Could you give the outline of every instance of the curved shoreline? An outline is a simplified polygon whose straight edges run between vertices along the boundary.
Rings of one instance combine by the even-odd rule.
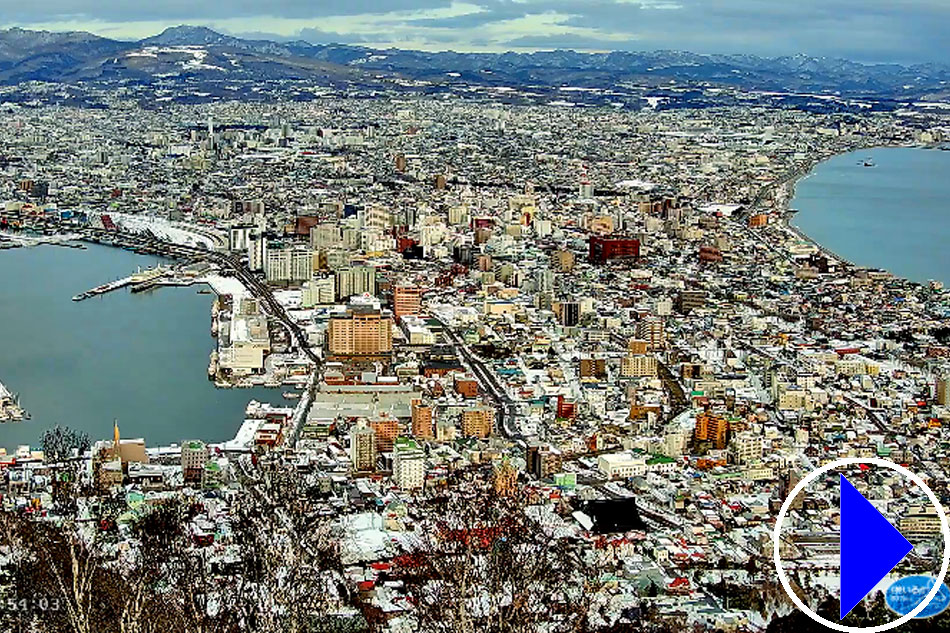
[[[837,157],[866,150],[893,149],[933,149],[932,146],[916,144],[872,145],[853,148],[814,160],[808,167],[801,176],[778,184],[776,186],[787,186],[789,190],[788,195],[779,209],[781,226],[804,241],[812,245],[825,255],[850,268],[866,268],[876,270],[883,270],[895,278],[911,284],[924,285],[906,278],[897,275],[883,268],[858,264],[842,256],[806,233],[802,228],[793,225],[791,221],[795,214],[791,213],[791,204],[795,197],[797,187],[800,182],[814,174],[819,166]]]
[[[158,388],[169,394],[169,389],[182,389],[193,404],[180,419],[164,418],[157,414],[139,415],[114,415],[124,407],[130,411],[125,394],[116,398],[116,407],[107,418],[118,417],[120,422],[137,418],[130,427],[132,435],[143,435],[151,447],[178,443],[190,436],[185,419],[201,419],[205,441],[214,443],[231,441],[244,418],[248,402],[253,399],[260,402],[273,403],[280,399],[280,391],[259,385],[248,389],[217,389],[206,379],[207,351],[215,346],[206,347],[210,298],[195,297],[194,291],[174,293],[175,288],[169,288],[170,292],[150,306],[163,305],[162,314],[183,314],[187,317],[193,308],[196,321],[184,328],[185,335],[179,330],[155,346],[167,345],[169,341],[192,337],[203,346],[194,352],[195,362],[191,362],[187,356],[177,356],[175,363],[157,372],[172,375],[186,373],[194,376],[194,381],[187,379],[158,384]],[[27,425],[20,423],[15,433],[11,430],[0,439],[0,445],[10,456],[23,444],[37,450],[42,431],[59,420],[87,433],[96,439],[99,427],[87,422],[98,417],[89,397],[79,397],[75,416],[71,419],[45,405],[38,410],[33,406],[29,407],[32,418]],[[128,267],[129,252],[117,247],[104,245],[75,254],[84,258],[99,251],[109,263],[108,269]],[[124,394],[124,380],[114,380],[118,376],[131,376],[141,357],[121,355],[129,370],[125,375],[116,370],[117,363],[110,363],[110,369],[103,379],[103,384]],[[147,307],[140,303],[136,305],[122,304],[117,314],[131,315],[134,320],[146,321],[145,313],[137,312]],[[31,401],[39,399],[36,394],[43,392],[25,384],[20,393]],[[75,304],[69,301],[68,295],[64,295],[63,311],[72,311]],[[62,252],[62,249],[42,249],[40,257]],[[72,399],[77,398],[73,387],[63,390]],[[175,323],[192,323],[192,319],[175,317]],[[184,346],[185,353],[196,348]],[[70,358],[76,354],[69,350]]]

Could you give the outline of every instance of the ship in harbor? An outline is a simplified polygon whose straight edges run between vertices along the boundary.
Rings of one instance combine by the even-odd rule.
[[[169,269],[166,267],[160,266],[157,266],[144,269],[138,268],[136,272],[131,277],[131,282],[134,284],[138,284],[151,281],[167,273]]]
[[[0,423],[7,422],[16,422],[29,419],[30,417],[29,413],[20,405],[18,396],[10,391],[0,382]]]
[[[108,293],[115,290],[131,285],[134,287],[139,287],[155,280],[167,273],[168,268],[160,266],[144,269],[138,268],[136,272],[127,277],[103,284],[85,292],[76,295],[72,297],[73,301],[78,302],[96,296]]]

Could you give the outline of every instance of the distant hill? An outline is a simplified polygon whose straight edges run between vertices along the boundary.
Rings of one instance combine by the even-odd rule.
[[[0,84],[14,84],[34,80],[69,83],[84,80],[129,80],[147,82],[155,79],[244,80],[302,79],[325,85],[356,82],[367,84],[397,78],[437,84],[465,83],[477,85],[613,88],[628,82],[651,85],[704,83],[764,91],[807,93],[836,93],[842,96],[913,99],[946,91],[950,66],[931,64],[908,66],[892,64],[870,65],[839,59],[800,55],[770,58],[747,55],[707,55],[676,51],[585,53],[563,50],[528,53],[436,53],[396,49],[381,50],[349,45],[315,45],[304,41],[284,42],[246,39],[225,35],[204,27],[178,26],[136,42],[111,40],[82,32],[47,32],[13,28],[0,31]]]

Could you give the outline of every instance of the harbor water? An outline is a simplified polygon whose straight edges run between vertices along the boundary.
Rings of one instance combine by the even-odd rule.
[[[799,211],[791,223],[813,239],[856,265],[884,269],[898,276],[922,283],[930,279],[950,283],[950,251],[945,246],[950,235],[950,151],[910,148],[880,148],[839,155],[818,165],[810,175],[798,183],[791,206]]]
[[[208,357],[215,344],[210,332],[212,295],[196,293],[202,286],[167,288],[136,294],[123,289],[79,302],[70,300],[75,295],[143,268],[161,263],[160,259],[110,247],[91,245],[85,250],[45,246],[0,251],[0,364],[0,381],[19,397],[32,419],[21,422],[0,424],[0,446],[10,451],[22,444],[36,445],[44,429],[59,424],[87,432],[92,440],[111,438],[112,421],[117,418],[123,437],[144,437],[149,446],[177,443],[192,438],[214,441],[230,440],[240,427],[245,407],[251,399],[279,403],[282,395],[278,389],[217,389],[207,378]]]

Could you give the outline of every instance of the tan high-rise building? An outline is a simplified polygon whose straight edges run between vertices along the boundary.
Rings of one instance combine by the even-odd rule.
[[[359,472],[374,471],[376,468],[376,454],[377,456],[375,431],[366,424],[365,420],[360,422],[350,435],[350,456],[353,469]]]
[[[653,318],[647,318],[637,324],[636,331],[636,338],[647,342],[649,350],[653,351],[660,350],[664,347],[665,335],[665,330],[664,323],[661,319]]]
[[[328,348],[330,356],[365,357],[381,356],[391,354],[393,349],[392,336],[393,319],[386,313],[371,305],[351,304],[345,313],[331,317],[327,334]]]
[[[382,416],[370,422],[370,426],[373,430],[376,438],[376,447],[377,453],[392,452],[396,438],[400,435],[400,422],[395,418],[383,415]]]
[[[649,349],[649,344],[647,341],[640,339],[630,339],[628,342],[628,352],[632,354],[646,354]]]
[[[422,404],[422,400],[417,399],[412,401],[412,421],[411,423],[413,436],[420,439],[432,439],[434,435],[433,412],[433,407]]]
[[[652,377],[657,375],[657,361],[655,357],[645,354],[629,354],[621,360],[621,377]]]
[[[486,438],[492,434],[494,428],[495,416],[495,411],[492,407],[486,406],[479,406],[462,412],[462,434],[466,437]]]
[[[585,357],[580,359],[580,365],[579,370],[581,380],[590,379],[596,380],[605,379],[607,376],[606,359],[602,358]]]
[[[937,379],[935,392],[937,403],[941,405],[946,405],[950,404],[950,376],[945,376]]]
[[[572,271],[575,265],[575,256],[573,252],[565,249],[560,249],[552,254],[551,267],[555,271],[564,273]]]
[[[422,296],[425,289],[406,286],[396,286],[393,295],[394,313],[397,320],[407,315],[419,315],[422,311]]]
[[[210,452],[208,447],[204,442],[196,440],[192,440],[183,442],[181,452],[181,465],[185,482],[200,482],[201,480],[203,471],[210,458]]]
[[[514,493],[516,490],[518,474],[518,470],[511,464],[509,459],[503,458],[500,464],[495,467],[494,472],[494,489],[496,494],[500,496],[508,496]]]

